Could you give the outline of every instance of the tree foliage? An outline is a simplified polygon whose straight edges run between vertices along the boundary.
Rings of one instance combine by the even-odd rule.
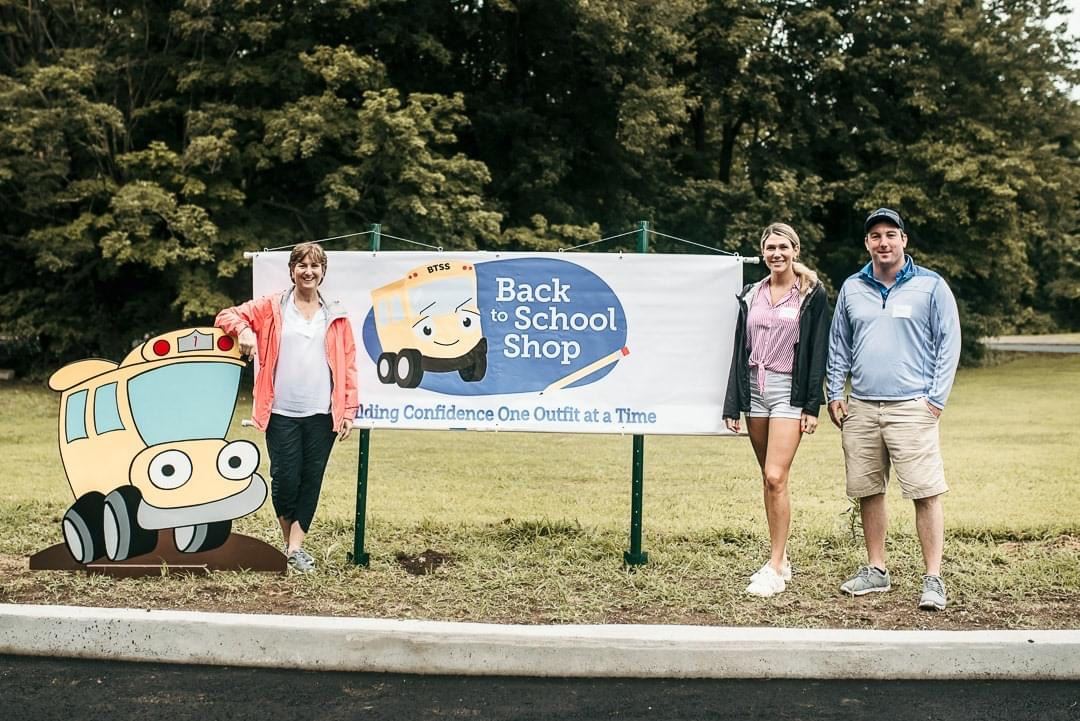
[[[88,354],[118,355],[140,336],[187,322],[200,322],[249,293],[243,251],[365,230],[377,221],[394,234],[454,249],[555,250],[627,230],[640,218],[666,233],[732,251],[754,253],[758,229],[774,219],[793,223],[804,239],[803,255],[835,287],[863,261],[861,218],[878,204],[898,207],[909,220],[912,255],[947,276],[959,296],[967,338],[994,332],[1077,327],[1080,317],[1079,184],[1076,44],[1053,20],[1066,9],[1060,0],[667,0],[162,0],[84,0],[70,3],[0,0],[0,249],[0,338],[30,338],[44,366]],[[687,252],[687,246],[658,237],[656,251]]]

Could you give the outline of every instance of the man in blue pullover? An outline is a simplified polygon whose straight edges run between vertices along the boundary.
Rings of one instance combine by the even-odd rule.
[[[946,591],[940,575],[945,524],[940,496],[948,490],[939,446],[938,423],[953,383],[960,352],[960,329],[956,301],[946,282],[936,273],[916,265],[904,251],[908,241],[903,220],[895,210],[881,208],[871,213],[865,221],[865,244],[871,262],[845,280],[838,296],[830,331],[827,390],[829,418],[841,429],[846,471],[847,496],[859,499],[868,563],[839,588],[852,596],[891,590],[891,580],[886,566],[885,541],[888,522],[885,495],[891,464],[904,497],[914,501],[917,529],[925,565],[919,608],[938,611],[946,607]],[[844,401],[845,382],[851,377],[850,400]]]

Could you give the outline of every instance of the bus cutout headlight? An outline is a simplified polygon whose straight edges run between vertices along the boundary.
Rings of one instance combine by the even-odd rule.
[[[148,476],[153,485],[164,490],[176,489],[186,483],[192,477],[192,463],[187,454],[174,449],[165,451],[155,456],[150,462],[148,469]]]
[[[218,454],[217,467],[221,476],[230,480],[243,480],[249,478],[256,470],[258,466],[260,455],[257,447],[252,442],[240,440],[231,442],[224,446]]]

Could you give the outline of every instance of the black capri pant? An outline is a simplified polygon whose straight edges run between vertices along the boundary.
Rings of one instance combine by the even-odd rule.
[[[277,516],[299,524],[302,530],[307,533],[315,513],[318,502],[325,469],[335,437],[330,413],[297,418],[271,414],[266,431],[266,445],[270,458],[271,488],[272,502]]]

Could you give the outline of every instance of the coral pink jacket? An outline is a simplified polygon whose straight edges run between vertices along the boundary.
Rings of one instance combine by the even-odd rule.
[[[292,289],[249,301],[239,306],[223,309],[216,317],[215,326],[236,337],[247,327],[255,332],[257,340],[256,351],[257,367],[254,385],[252,420],[257,428],[264,431],[269,421],[274,398],[274,381],[280,346],[283,318],[282,309]],[[326,336],[326,354],[331,373],[331,413],[335,432],[340,432],[344,418],[354,419],[358,408],[358,389],[356,367],[356,348],[351,326],[341,302],[324,303],[330,316]]]

